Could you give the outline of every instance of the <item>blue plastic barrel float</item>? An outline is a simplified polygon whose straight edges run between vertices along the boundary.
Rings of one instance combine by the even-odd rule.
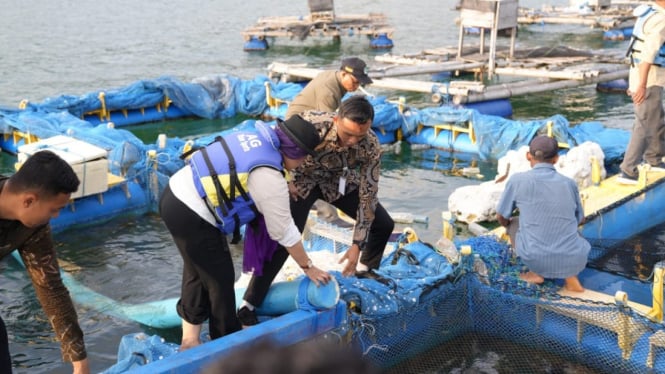
[[[628,27],[618,28],[608,30],[603,33],[603,40],[617,41],[621,41],[629,39],[632,35],[633,30],[633,26]]]
[[[490,100],[478,102],[469,103],[462,105],[466,108],[474,109],[482,114],[499,116],[506,118],[511,118],[513,113],[512,105],[509,99],[505,98],[501,99]]]
[[[243,50],[246,51],[266,51],[269,47],[267,40],[262,36],[250,36],[248,40],[244,43]]]
[[[427,144],[437,148],[451,151],[473,153],[478,154],[478,146],[469,137],[469,133],[458,133],[454,135],[452,131],[448,130],[438,130],[432,127],[423,127],[418,134],[413,134],[409,139],[410,144]]]
[[[625,93],[628,88],[628,79],[619,79],[603,82],[599,82],[596,86],[596,90],[600,92],[611,93]]]
[[[382,131],[378,129],[373,129],[375,134],[379,140],[380,144],[392,144],[396,142],[397,140],[397,131]]]
[[[371,38],[370,43],[370,47],[374,49],[389,49],[393,47],[394,45],[392,40],[388,35],[387,33],[377,33]]]
[[[59,216],[50,221],[51,228],[55,233],[76,226],[84,226],[102,223],[110,220],[121,215],[141,215],[147,213],[150,209],[150,199],[146,190],[137,181],[127,181],[122,184],[110,188],[104,192],[74,199],[71,206],[67,206],[61,210]]]
[[[339,285],[334,277],[325,285],[316,286],[308,277],[304,276],[300,280],[292,281],[276,282],[272,284],[268,294],[261,305],[257,309],[257,314],[265,316],[279,316],[296,310],[300,308],[301,304],[305,303],[310,307],[317,310],[328,309],[336,305],[340,297],[340,290]],[[246,289],[237,287],[235,291],[237,304],[240,304]]]
[[[21,137],[14,137],[13,134],[4,134],[0,139],[0,148],[1,150],[14,155],[18,154],[18,148],[21,146],[26,144],[25,138]]]
[[[193,115],[193,114],[174,105],[171,105],[167,108],[163,108],[151,107],[138,109],[120,110],[110,111],[109,118],[101,118],[96,114],[87,114],[82,118],[94,125],[104,123],[111,122],[117,127],[162,121],[168,119],[175,119]]]

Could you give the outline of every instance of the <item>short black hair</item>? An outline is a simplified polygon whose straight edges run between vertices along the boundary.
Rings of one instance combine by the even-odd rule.
[[[355,95],[343,101],[339,109],[338,115],[340,119],[346,118],[360,124],[364,124],[371,120],[372,122],[374,118],[374,109],[372,105],[364,96],[359,95]]]
[[[70,165],[64,160],[52,151],[44,150],[36,153],[29,157],[21,166],[16,173],[9,178],[8,187],[10,191],[16,193],[26,191],[32,191],[50,197],[63,193],[74,193],[78,188],[80,181],[78,177]]]

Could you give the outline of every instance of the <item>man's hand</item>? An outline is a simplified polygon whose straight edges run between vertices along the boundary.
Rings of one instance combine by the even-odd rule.
[[[298,199],[300,196],[296,187],[293,182],[288,182],[288,184],[287,184],[290,196],[293,201],[298,201]]]
[[[82,360],[72,362],[73,368],[73,374],[90,374],[88,359],[87,358]]]
[[[357,244],[353,244],[343,255],[339,262],[341,265],[346,259],[347,263],[342,272],[343,276],[347,277],[355,274],[357,264],[359,259],[360,253],[360,249]]]
[[[634,91],[629,91],[629,95],[630,95],[634,104],[637,105],[641,104],[644,100],[646,95],[646,87],[644,86],[638,86],[638,88]]]
[[[502,226],[507,227],[510,225],[511,219],[510,217],[507,218],[502,216],[502,215],[497,213],[496,216],[497,220]]]

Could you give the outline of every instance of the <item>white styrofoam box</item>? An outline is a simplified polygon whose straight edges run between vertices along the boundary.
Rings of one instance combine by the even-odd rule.
[[[43,150],[48,150],[55,153],[70,164],[81,182],[79,188],[71,197],[76,198],[93,194],[104,192],[108,189],[108,152],[104,149],[83,141],[62,135],[44,139],[34,143],[23,145],[18,148],[18,162],[23,163],[28,157],[37,152]]]
[[[18,148],[19,153],[23,153],[24,160],[19,159],[19,162],[23,162],[27,157],[41,150],[47,149],[57,154],[70,164],[74,164],[96,159],[108,157],[108,152],[104,149],[83,141],[70,137],[62,135],[58,135],[50,138],[43,139],[37,142],[23,145]]]

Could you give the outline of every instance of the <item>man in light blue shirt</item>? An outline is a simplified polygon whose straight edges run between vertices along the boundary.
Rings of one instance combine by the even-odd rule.
[[[578,225],[583,223],[584,215],[576,183],[571,179],[557,172],[554,166],[558,159],[558,145],[555,139],[544,136],[537,136],[531,142],[526,157],[530,162],[532,169],[526,172],[514,174],[509,180],[497,206],[497,218],[500,224],[506,227],[511,237],[511,242],[524,264],[528,265],[529,271],[520,275],[521,279],[531,283],[540,284],[547,278],[565,279],[565,289],[582,293],[584,290],[577,276],[586,266],[590,245],[578,232]],[[512,216],[516,208],[519,213],[519,219]]]

